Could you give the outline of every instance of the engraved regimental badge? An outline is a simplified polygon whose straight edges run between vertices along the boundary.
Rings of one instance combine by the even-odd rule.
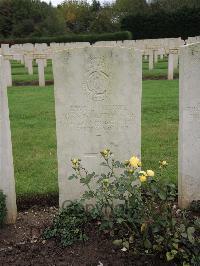
[[[90,60],[89,61],[86,67],[85,78],[85,80],[83,86],[85,93],[87,94],[89,98],[95,101],[101,101],[105,99],[109,89],[110,74],[107,66],[105,57],[101,56],[101,57],[90,56],[88,60]]]

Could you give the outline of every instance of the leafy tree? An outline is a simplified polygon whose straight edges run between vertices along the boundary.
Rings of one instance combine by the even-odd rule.
[[[64,17],[66,24],[68,30],[74,32],[87,32],[90,24],[90,22],[92,19],[92,15],[90,11],[90,5],[85,1],[74,0],[70,0],[62,3],[59,7],[60,12],[63,17]]]
[[[176,10],[184,8],[199,8],[200,6],[200,1],[198,0],[152,0],[151,3],[151,8],[154,10],[159,10],[157,9],[163,10],[169,12],[174,12]]]
[[[93,0],[92,4],[91,5],[91,10],[92,12],[96,12],[100,11],[102,7],[101,6],[100,2],[96,0]]]
[[[59,18],[57,9],[48,4],[44,2],[40,2],[40,0],[0,0],[0,35],[1,35],[7,38],[10,37],[26,37],[34,35],[38,36],[45,35],[54,35],[64,33],[65,29],[65,25],[64,20],[62,22],[62,18]]]
[[[146,1],[147,0],[116,0],[116,3],[114,5],[115,10],[117,11],[120,17],[123,17],[127,15],[133,15],[142,14],[146,13],[148,9],[148,5]]]
[[[1,0],[0,3],[0,35],[7,37],[9,36],[12,30],[13,23],[12,20],[12,2],[11,0],[3,1]]]
[[[120,30],[120,25],[118,17],[112,6],[113,5],[105,5],[100,11],[96,12],[95,16],[92,22],[91,21],[90,30],[92,32],[96,32],[98,33],[118,31]]]

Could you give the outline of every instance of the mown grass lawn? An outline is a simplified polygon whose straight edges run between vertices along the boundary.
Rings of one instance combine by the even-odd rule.
[[[14,159],[16,183],[17,194],[20,195],[42,194],[56,192],[58,191],[57,184],[57,171],[56,148],[55,119],[54,106],[53,87],[51,86],[43,88],[35,86],[37,87],[13,87],[8,89],[10,113]]]
[[[37,81],[39,80],[38,75],[38,67],[35,61],[33,61],[33,75],[29,75],[26,67],[20,63],[16,61],[13,61],[12,64],[12,74],[13,82],[28,82]],[[45,79],[46,81],[53,80],[52,65],[51,60],[48,60],[47,65],[47,67],[45,67]]]
[[[165,80],[161,81],[159,80],[154,81],[148,80],[143,82],[143,88],[142,111],[142,160],[145,168],[149,168],[158,169],[158,160],[167,160],[169,164],[167,171],[163,174],[163,178],[167,179],[172,182],[177,183],[178,152],[178,112],[179,114],[178,105],[178,80],[170,81]]]
[[[162,78],[166,78],[167,80],[168,72],[168,59],[166,58],[163,59],[165,60],[158,60],[158,62],[154,64],[154,68],[153,70],[149,70],[149,65],[148,61],[144,60],[143,63],[143,78],[146,79],[150,79],[152,78],[159,79],[159,77]],[[176,69],[174,71],[174,77],[177,77],[180,70]]]
[[[16,183],[17,194],[18,196],[53,193],[58,191],[57,180],[56,138],[55,129],[55,122],[54,101],[53,86],[40,87],[36,86],[28,87],[12,87],[8,89],[12,135],[14,159]],[[177,180],[177,145],[178,139],[177,135],[178,131],[178,81],[158,81],[154,81],[148,80],[143,82],[142,117],[142,159],[144,168],[151,168],[157,170],[159,159],[164,159],[169,162],[168,173],[162,176],[174,182]]]
[[[38,81],[38,70],[37,65],[35,61],[33,61],[33,75],[28,75],[28,72],[24,65],[23,65],[16,61],[12,61],[12,70],[13,82],[33,82]],[[154,65],[154,69],[150,71],[149,70],[148,61],[144,60],[143,63],[143,78],[145,79],[149,79],[154,78],[152,79],[166,78],[167,80],[167,75],[168,69],[167,71],[168,65],[167,58],[163,59],[165,60],[160,60]],[[52,66],[51,60],[48,60],[47,66],[45,69],[45,77],[46,81],[52,81],[53,79]],[[177,77],[178,75],[178,70],[177,68],[174,72],[174,76]]]

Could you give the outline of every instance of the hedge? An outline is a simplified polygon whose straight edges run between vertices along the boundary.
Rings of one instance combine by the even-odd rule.
[[[112,33],[96,34],[90,34],[84,35],[86,34],[79,35],[73,34],[60,36],[52,37],[41,37],[27,38],[7,39],[0,39],[0,44],[4,44],[6,43],[11,45],[16,44],[31,43],[35,44],[36,43],[45,43],[49,44],[53,42],[59,43],[76,42],[89,42],[92,44],[98,41],[111,41],[128,40],[132,39],[132,35],[131,32],[127,31],[123,31],[119,32]]]
[[[125,17],[122,21],[122,30],[126,30],[131,31],[135,39],[141,39],[162,38],[181,37],[186,40],[188,36],[196,36],[200,35],[200,8],[192,8],[190,9],[186,8],[182,8],[177,10],[173,12],[159,11],[159,12],[142,15],[130,16]]]

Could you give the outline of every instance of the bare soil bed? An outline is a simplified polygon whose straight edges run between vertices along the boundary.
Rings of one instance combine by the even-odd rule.
[[[63,248],[57,243],[51,239],[47,241],[42,238],[42,234],[45,228],[49,226],[52,222],[53,218],[58,211],[56,207],[33,207],[27,211],[19,212],[16,224],[7,226],[0,230],[0,266],[6,266],[10,265],[15,266],[26,266],[30,265],[39,266],[50,266],[57,265],[61,266],[72,265],[89,265],[94,266],[117,265],[141,265],[139,266],[148,265],[156,265],[160,266],[169,265],[174,265],[168,263],[162,262],[157,258],[147,255],[136,257],[129,253],[121,251],[120,249],[114,247],[108,235],[99,232],[95,224],[90,224],[87,230],[88,232],[89,239],[86,243],[81,242],[69,247]]]

